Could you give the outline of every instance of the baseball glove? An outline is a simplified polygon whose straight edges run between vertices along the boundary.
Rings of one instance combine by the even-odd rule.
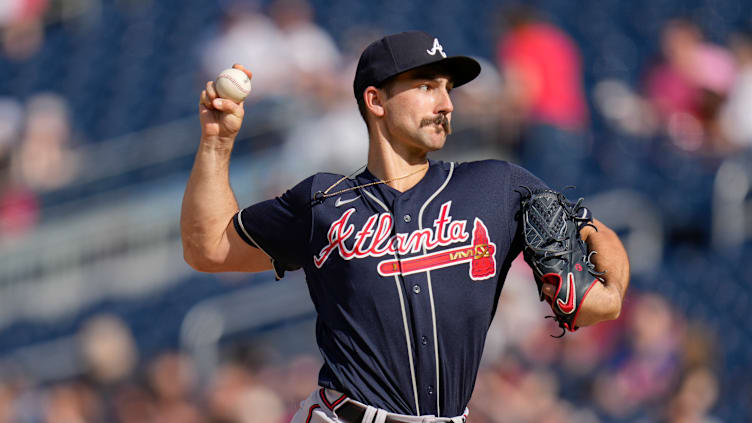
[[[597,272],[590,259],[595,250],[588,252],[586,244],[580,237],[580,229],[586,225],[592,226],[592,216],[589,210],[582,205],[582,197],[575,204],[569,202],[563,194],[552,190],[542,190],[532,191],[524,186],[528,193],[522,197],[520,210],[523,224],[523,257],[533,270],[541,301],[545,299],[551,307],[554,314],[548,318],[554,318],[562,329],[561,338],[567,330],[573,331],[577,329],[576,320],[583,301],[594,284],[602,280],[602,272]],[[543,284],[552,284],[556,289],[553,300],[543,294]]]

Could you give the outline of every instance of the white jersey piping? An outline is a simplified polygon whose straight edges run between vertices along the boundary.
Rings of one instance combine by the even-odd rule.
[[[402,317],[406,343],[408,354],[412,384],[416,409],[416,415],[421,415],[420,410],[415,372],[411,342],[406,314],[406,310],[399,275],[394,276],[400,302]],[[363,189],[361,190],[370,198],[380,205],[386,212],[391,214],[385,204],[367,190]],[[395,250],[394,258],[400,260]]]
[[[275,265],[274,266],[275,261],[273,257],[257,242],[251,236],[245,228],[243,224],[241,215],[242,211],[241,209],[236,215],[237,222],[239,226],[248,239],[249,239],[265,254],[269,257],[272,264],[274,270],[275,276],[278,280],[284,277],[277,273],[277,269]]]
[[[439,355],[439,349],[437,337],[437,331],[435,306],[432,288],[432,284],[430,271],[426,271],[431,309],[433,329],[433,342],[435,354],[436,372],[436,383],[437,415],[441,416],[440,403],[440,378]],[[453,174],[454,162],[451,162],[448,176],[444,182],[426,201],[420,209],[418,218],[419,230],[423,230],[422,223],[422,219],[423,213],[428,204],[447,186]],[[425,244],[423,247],[423,254],[428,254]]]
[[[376,197],[368,191],[364,189],[361,190],[374,201],[378,203],[383,209],[389,213],[389,211],[386,205]]]

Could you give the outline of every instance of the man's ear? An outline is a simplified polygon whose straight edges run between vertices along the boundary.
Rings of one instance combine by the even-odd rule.
[[[376,116],[381,117],[384,115],[384,107],[383,102],[385,99],[384,92],[380,90],[373,86],[368,86],[364,91],[364,101],[366,109],[367,109]]]

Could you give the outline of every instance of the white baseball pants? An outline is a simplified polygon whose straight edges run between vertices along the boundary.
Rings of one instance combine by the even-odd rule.
[[[371,406],[366,406],[354,400],[347,398],[347,396],[334,390],[319,388],[309,395],[309,397],[301,403],[299,409],[292,419],[291,423],[343,423],[338,418],[336,412],[337,408],[346,402],[350,401],[363,405],[366,411],[362,421],[352,423],[384,423],[387,417],[397,418],[402,421],[413,423],[465,423],[467,418],[468,410],[466,409],[464,415],[450,418],[430,416],[409,416],[390,413],[385,410],[376,408]]]

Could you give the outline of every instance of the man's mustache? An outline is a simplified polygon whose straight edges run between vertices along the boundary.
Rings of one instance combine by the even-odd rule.
[[[447,134],[451,134],[452,131],[451,124],[446,114],[440,114],[433,118],[427,118],[422,120],[420,126],[421,127],[427,126],[433,124],[441,125]]]

